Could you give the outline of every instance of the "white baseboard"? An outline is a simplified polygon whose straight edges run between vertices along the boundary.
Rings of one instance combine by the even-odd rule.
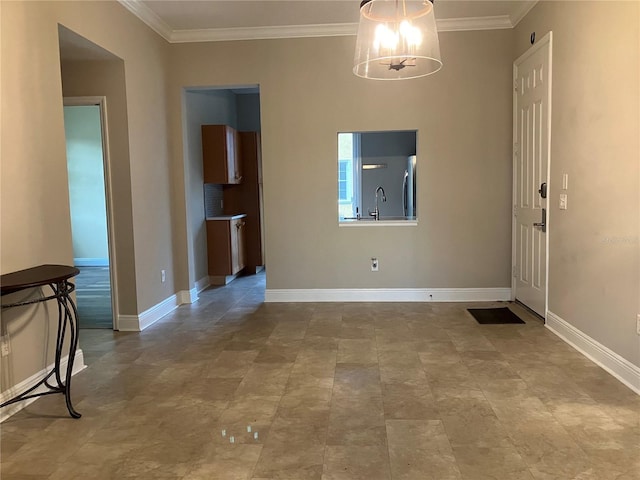
[[[640,368],[590,337],[555,314],[549,311],[546,320],[546,327],[578,351],[612,375],[636,393],[640,395]]]
[[[209,287],[210,283],[210,277],[206,276],[196,282],[194,287],[189,290],[183,290],[178,293],[178,297],[180,301],[180,304],[191,304],[196,302],[199,298],[199,293]]]
[[[45,368],[0,394],[0,403],[3,403],[27,390],[39,382],[54,368],[54,363]],[[28,399],[6,406],[0,410],[0,422],[2,422],[38,399],[37,397]],[[82,351],[79,347],[76,351],[72,373],[73,376],[86,368]],[[66,371],[68,360],[68,356],[61,358],[61,371]],[[31,393],[42,393],[49,390],[44,386],[41,386]]]
[[[117,320],[117,330],[122,331],[140,331],[139,317],[136,315],[118,315]]]
[[[511,288],[441,288],[427,289],[421,288],[393,289],[377,289],[267,289],[265,293],[265,302],[269,303],[276,302],[431,302],[507,301],[511,300]]]
[[[209,276],[205,276],[196,282],[195,287],[196,291],[198,294],[210,286],[210,280]]]
[[[174,294],[156,305],[146,310],[138,315],[118,315],[118,330],[123,331],[141,331],[153,324],[169,313],[176,309],[181,303],[180,299],[178,294]]]
[[[195,287],[189,290],[183,290],[178,293],[179,304],[190,304],[195,303],[198,299],[198,292]]]
[[[79,267],[93,267],[91,266],[100,267],[109,267],[109,258],[74,258],[74,266]]]

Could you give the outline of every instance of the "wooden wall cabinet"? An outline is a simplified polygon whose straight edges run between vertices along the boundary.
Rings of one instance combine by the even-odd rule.
[[[242,170],[238,146],[238,132],[232,127],[225,125],[201,125],[202,135],[203,169],[204,183],[219,184],[238,184],[242,182]]]
[[[238,274],[245,266],[245,239],[246,215],[240,215],[208,218],[206,222],[207,229],[208,259],[208,271],[210,276],[223,278]],[[214,283],[228,283],[226,281]]]

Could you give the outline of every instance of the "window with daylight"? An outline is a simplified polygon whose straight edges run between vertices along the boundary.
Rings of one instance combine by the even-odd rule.
[[[360,211],[359,198],[358,174],[360,162],[359,155],[359,135],[356,133],[338,133],[338,195],[339,215],[340,219],[351,218],[355,218]]]
[[[345,201],[349,200],[347,193],[349,191],[349,187],[352,182],[349,182],[347,171],[350,166],[349,164],[350,162],[346,160],[342,160],[339,164],[338,179],[338,185],[339,201]]]

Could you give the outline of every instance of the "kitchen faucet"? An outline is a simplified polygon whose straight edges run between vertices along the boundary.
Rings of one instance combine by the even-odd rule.
[[[386,202],[386,196],[384,190],[382,186],[378,186],[375,191],[375,209],[372,213],[369,209],[369,215],[375,218],[373,219],[375,220],[379,220],[380,216],[379,208],[378,203],[378,197],[379,193],[381,193],[381,197],[383,202]]]

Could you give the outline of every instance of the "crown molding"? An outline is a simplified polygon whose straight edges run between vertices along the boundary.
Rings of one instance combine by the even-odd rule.
[[[538,0],[526,0],[518,3],[519,7],[517,11],[513,13],[510,17],[511,22],[513,27],[517,26],[520,21],[525,17],[538,2]]]
[[[438,32],[468,31],[485,30],[508,29],[513,28],[513,25],[508,15],[503,15],[499,16],[475,17],[442,19],[437,19],[436,21]]]
[[[311,37],[342,36],[356,35],[358,24],[346,23],[342,24],[298,25],[253,27],[223,28],[183,30],[174,30],[171,35],[169,41],[175,43],[226,41],[269,39],[300,38]]]
[[[137,17],[144,23],[166,40],[171,42],[172,28],[147,6],[138,0],[118,0],[118,2]]]
[[[343,23],[341,24],[302,25],[258,27],[181,30],[173,30],[168,40],[171,43],[181,43],[248,40],[339,36],[352,36],[357,35],[358,23]],[[437,27],[439,32],[507,29],[513,28],[510,18],[506,16],[458,18],[437,20]]]
[[[357,34],[358,24],[354,23],[322,24],[318,25],[296,25],[253,27],[197,29],[174,30],[147,6],[138,0],[117,0],[127,9],[166,40],[171,43],[181,43],[204,42],[295,38],[338,36],[352,36]],[[436,19],[438,32],[509,29],[514,27],[535,5],[538,0],[526,0],[513,16],[504,15],[498,16]]]

